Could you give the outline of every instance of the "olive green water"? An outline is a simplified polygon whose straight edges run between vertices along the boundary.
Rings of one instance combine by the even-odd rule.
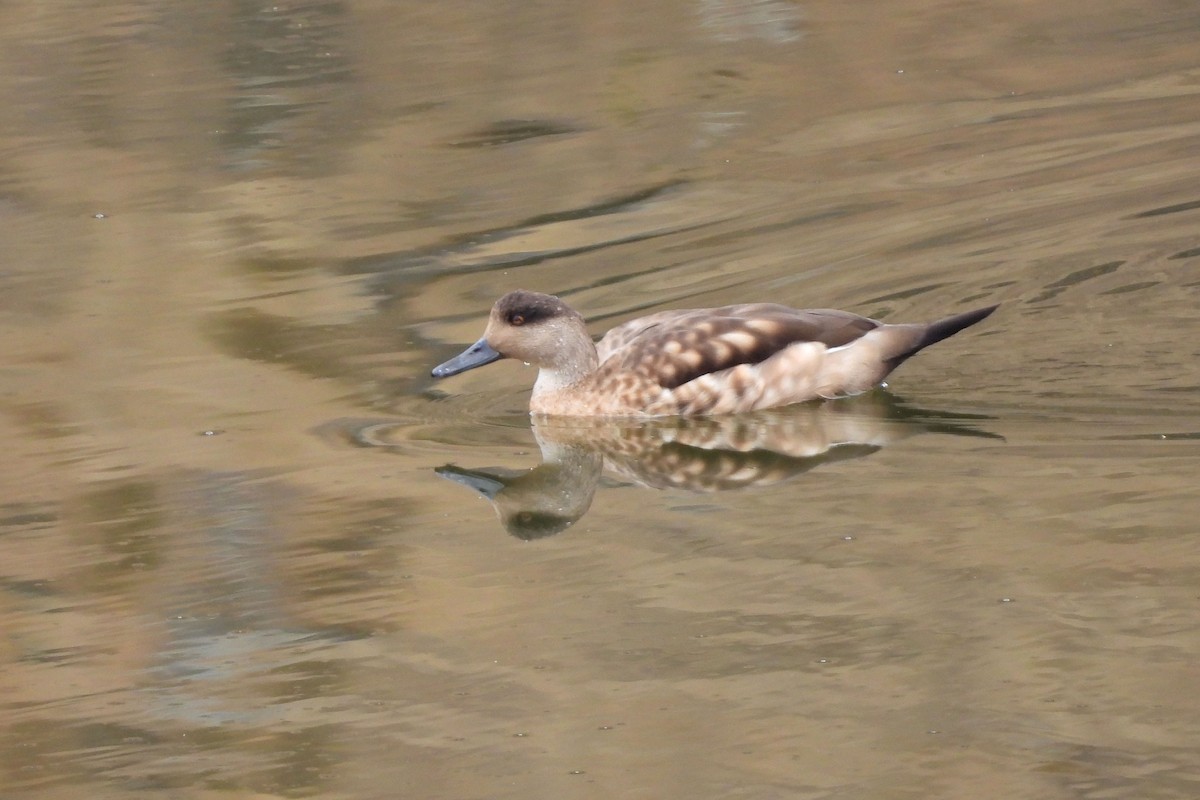
[[[0,5],[0,597],[0,798],[1192,798],[1200,796],[1200,320],[1200,13],[1188,3],[711,2],[422,4],[358,0],[269,4],[13,3]],[[563,294],[601,330],[644,311],[767,299],[913,322],[999,301],[994,317],[904,365],[886,393],[739,420],[643,425],[533,425],[524,412],[532,372],[505,362],[433,385],[427,370],[478,337],[491,300],[515,286]]]

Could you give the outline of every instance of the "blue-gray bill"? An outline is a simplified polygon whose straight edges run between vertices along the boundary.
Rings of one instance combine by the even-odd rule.
[[[434,378],[442,378],[452,376],[493,362],[501,358],[501,354],[492,348],[484,339],[480,339],[459,355],[434,368],[431,373]]]

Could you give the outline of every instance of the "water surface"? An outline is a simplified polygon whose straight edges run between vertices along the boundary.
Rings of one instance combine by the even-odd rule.
[[[0,687],[3,691],[0,783],[5,797],[837,797],[1188,798],[1200,795],[1200,703],[1196,697],[1200,401],[1196,309],[1200,300],[1199,17],[1186,3],[735,3],[438,6],[360,1],[281,4],[7,3],[1,11],[0,344],[0,475]],[[892,321],[918,321],[998,301],[994,317],[904,365],[883,393],[746,420],[550,431],[525,415],[531,371],[506,362],[434,385],[427,370],[477,337],[493,298],[516,286],[564,295],[600,331],[647,310],[758,300],[845,308]]]

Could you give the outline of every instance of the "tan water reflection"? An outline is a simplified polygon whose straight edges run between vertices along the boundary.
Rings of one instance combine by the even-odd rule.
[[[0,490],[0,795],[7,797],[837,797],[1190,798],[1200,793],[1196,525],[1200,419],[1196,310],[1200,297],[1197,12],[1183,3],[708,2],[452,5],[362,1],[253,4],[13,3],[0,5]],[[653,309],[766,300],[908,320],[1003,300],[987,328],[904,368],[891,383],[915,418],[884,414],[884,429],[991,435],[920,435],[777,482],[724,492],[642,488],[646,460],[586,447],[613,467],[568,533],[524,542],[499,532],[490,502],[434,472],[448,464],[534,470],[542,448],[525,412],[529,379],[513,364],[434,388],[427,370],[473,336],[491,300],[517,285],[567,296],[600,329]],[[387,425],[386,447],[346,445],[369,424]]]
[[[894,442],[924,431],[991,437],[964,421],[964,415],[942,415],[943,420],[922,422],[918,419],[940,416],[898,405],[894,397],[882,391],[836,403],[808,404],[771,412],[734,416],[648,420],[534,419],[533,432],[543,463],[530,470],[461,468],[451,463],[437,469],[438,475],[473,489],[490,501],[508,533],[526,540],[556,534],[576,523],[588,510],[605,470],[623,482],[646,487],[705,493],[770,486],[791,479],[823,464],[867,456]],[[355,441],[372,446],[388,447],[387,434],[392,426],[385,423],[356,426],[349,431]]]

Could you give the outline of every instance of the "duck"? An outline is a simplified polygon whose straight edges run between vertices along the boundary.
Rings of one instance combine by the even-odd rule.
[[[774,303],[749,303],[712,308],[665,310],[619,324],[594,343],[582,316],[557,296],[519,289],[504,294],[492,308],[482,337],[460,354],[432,369],[432,378],[445,378],[510,357],[539,368],[528,406],[532,415],[572,417],[653,417],[736,414],[860,394],[881,384],[893,370],[918,352],[984,320],[998,308],[998,304],[949,316],[931,323],[886,323],[847,311],[828,309],[798,309]]]

